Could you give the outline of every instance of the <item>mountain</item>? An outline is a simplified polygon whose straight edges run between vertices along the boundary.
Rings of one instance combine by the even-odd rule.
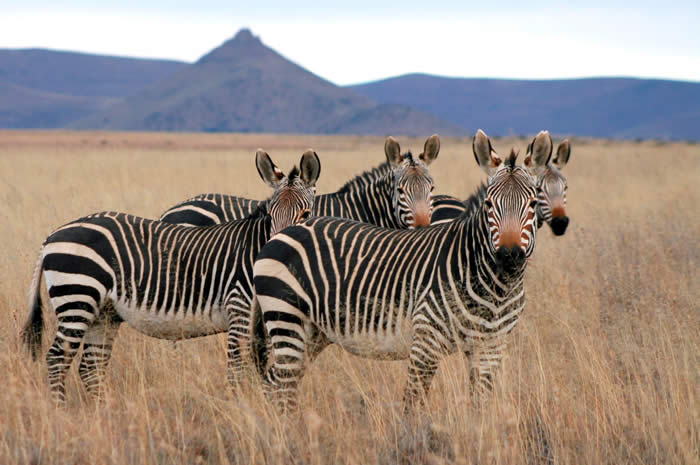
[[[119,99],[108,97],[95,97],[75,96],[26,88],[13,83],[0,80],[0,128],[57,128],[62,127],[76,119],[103,109],[117,102]]]
[[[129,58],[40,49],[0,49],[0,80],[31,89],[59,94],[98,97],[125,97],[171,74],[186,64],[178,61]]]
[[[700,139],[700,83],[662,80],[623,78],[600,78],[557,80],[518,80],[450,78],[419,74],[412,74],[348,87],[376,101],[388,104],[402,104],[427,111],[470,131],[482,128],[493,135],[532,134],[545,127],[554,133],[614,138],[654,138],[696,140]]]
[[[252,132],[425,135],[435,132],[445,135],[463,135],[481,128],[494,135],[531,134],[545,128],[556,134],[616,138],[646,138],[700,140],[700,83],[632,78],[598,78],[555,80],[519,80],[450,78],[420,74],[407,75],[342,88],[304,69],[263,44],[246,28],[192,64],[165,60],[150,60],[37,49],[0,50],[0,128],[58,128],[167,131]]]
[[[265,45],[247,29],[243,29],[232,38],[194,63],[183,67],[168,77],[140,91],[108,109],[76,122],[72,127],[88,129],[150,130],[163,131],[213,131],[304,133],[352,133],[356,131],[373,134],[385,134],[389,133],[410,135],[437,132],[444,134],[461,134],[463,130],[423,111],[393,104],[378,105],[373,100],[350,89],[339,87],[315,75],[280,55]]]
[[[136,59],[40,49],[0,49],[0,127],[11,128],[58,128],[116,103],[122,98],[165,77],[185,65],[175,61]]]

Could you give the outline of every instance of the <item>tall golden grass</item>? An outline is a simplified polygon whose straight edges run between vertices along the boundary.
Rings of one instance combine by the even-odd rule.
[[[401,397],[406,375],[406,363],[367,361],[330,347],[309,369],[301,387],[299,414],[280,418],[264,400],[256,383],[234,394],[226,382],[223,335],[173,343],[145,337],[124,325],[120,331],[107,377],[104,403],[88,401],[73,367],[67,383],[68,408],[56,409],[49,400],[45,362],[33,363],[18,342],[18,334],[27,313],[26,295],[40,244],[53,228],[88,213],[111,209],[154,218],[179,200],[204,192],[218,191],[261,198],[269,193],[255,172],[253,150],[262,145],[282,169],[288,169],[309,145],[317,150],[323,163],[318,192],[334,191],[354,174],[383,161],[382,138],[251,135],[200,135],[0,131],[0,277],[0,464],[338,463],[349,464],[533,463],[590,464],[655,463],[698,464],[700,411],[698,404],[700,325],[698,270],[700,263],[700,145],[575,140],[568,168],[570,228],[560,239],[543,229],[526,275],[527,307],[515,332],[493,396],[480,407],[470,404],[465,359],[454,355],[441,364],[425,409],[407,418],[401,414]],[[466,197],[483,177],[473,159],[469,140],[445,139],[433,170],[438,192]],[[496,151],[505,152],[511,145],[524,149],[526,140],[494,140]],[[420,151],[423,140],[400,139],[403,147]],[[53,322],[52,311],[44,309],[46,320]]]

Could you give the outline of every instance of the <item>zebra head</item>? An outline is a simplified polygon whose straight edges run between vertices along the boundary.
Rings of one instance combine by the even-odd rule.
[[[524,167],[516,165],[517,153],[511,149],[510,155],[504,160],[493,150],[490,140],[483,131],[479,130],[473,140],[473,151],[477,162],[488,175],[488,179],[484,204],[488,225],[489,249],[496,262],[504,273],[508,275],[517,274],[523,270],[527,259],[534,250],[536,230],[535,223],[537,200],[537,193],[533,177]]]
[[[427,167],[437,158],[440,148],[439,136],[435,134],[427,139],[424,145],[424,151],[415,159],[410,152],[401,154],[399,143],[391,136],[387,137],[385,144],[385,154],[392,169],[393,183],[391,195],[395,218],[399,227],[411,229],[430,225],[430,220],[432,212],[432,192],[434,184]]]
[[[562,175],[561,170],[567,163],[570,156],[571,149],[569,141],[565,140],[558,146],[555,158],[550,163],[551,155],[551,141],[549,154],[540,150],[539,155],[543,160],[537,160],[536,155],[533,160],[533,146],[536,142],[536,138],[528,147],[528,154],[525,160],[525,164],[536,179],[536,185],[538,192],[538,205],[537,209],[538,227],[544,222],[548,224],[555,235],[559,236],[565,234],[569,221],[566,211],[566,198],[568,186],[566,178]]]
[[[315,184],[320,174],[320,161],[317,154],[311,148],[302,155],[298,169],[295,165],[287,176],[274,164],[268,154],[259,148],[256,153],[256,166],[263,181],[275,190],[273,195],[267,202],[268,212],[271,218],[271,232],[270,237],[285,228],[305,220],[310,216],[313,207],[316,188]]]

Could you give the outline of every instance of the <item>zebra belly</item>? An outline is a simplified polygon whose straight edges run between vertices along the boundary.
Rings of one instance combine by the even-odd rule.
[[[224,313],[224,309],[217,306],[212,307],[210,311],[204,314],[200,311],[194,313],[180,309],[176,312],[155,311],[155,309],[144,309],[130,302],[114,301],[114,307],[121,318],[133,328],[146,335],[162,339],[177,340],[204,336],[227,331],[228,327],[227,319]]]
[[[382,360],[403,360],[409,358],[413,337],[413,332],[410,323],[405,323],[397,327],[393,328],[393,331],[390,330],[377,332],[371,331],[349,334],[341,334],[334,332],[326,332],[327,338],[352,354],[366,358]]]

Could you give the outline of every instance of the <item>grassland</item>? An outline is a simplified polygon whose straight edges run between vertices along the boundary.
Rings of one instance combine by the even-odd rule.
[[[526,275],[528,303],[492,397],[482,408],[470,404],[464,359],[454,355],[440,365],[425,411],[405,419],[400,412],[406,365],[400,362],[370,362],[331,347],[313,364],[302,383],[299,415],[281,419],[266,403],[254,383],[241,393],[232,393],[226,381],[223,335],[173,344],[148,338],[124,326],[120,332],[107,376],[106,400],[97,404],[87,401],[74,366],[68,380],[68,409],[57,410],[48,399],[45,362],[32,363],[16,337],[26,315],[26,296],[39,246],[53,228],[90,212],[115,209],[153,218],[174,203],[201,192],[220,191],[261,198],[269,193],[254,169],[254,149],[262,145],[285,170],[311,145],[323,161],[319,192],[333,191],[352,175],[383,160],[382,138],[245,135],[198,135],[45,132],[0,132],[0,361],[0,464],[338,463],[349,464],[535,463],[588,464],[657,463],[699,463],[700,261],[700,145],[620,142],[575,139],[568,168],[570,228],[562,239],[543,229]],[[472,158],[469,140],[443,139],[441,154],[432,168],[439,192],[465,197],[483,177]],[[527,145],[522,139],[494,140],[497,151]],[[402,146],[419,151],[423,141],[401,139]]]

